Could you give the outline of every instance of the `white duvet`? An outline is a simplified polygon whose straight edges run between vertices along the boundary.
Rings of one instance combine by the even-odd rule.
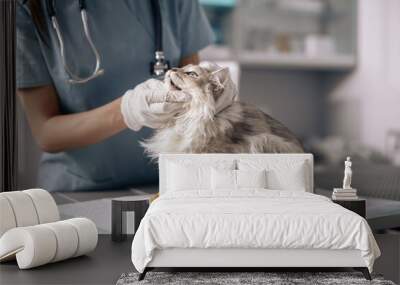
[[[152,203],[141,223],[134,238],[132,246],[132,261],[136,269],[141,273],[152,258],[155,249],[176,248],[278,248],[327,249],[359,249],[367,267],[372,271],[374,260],[380,255],[380,251],[365,219],[354,213],[332,202],[328,198],[310,193],[296,191],[258,190],[253,190],[222,193],[216,198],[214,194],[209,196],[205,195],[199,196],[197,191],[186,191],[178,193],[165,194]]]

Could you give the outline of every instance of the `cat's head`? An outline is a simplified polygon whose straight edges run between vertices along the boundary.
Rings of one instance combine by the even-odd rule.
[[[190,101],[185,107],[184,113],[199,110],[208,116],[214,116],[216,112],[220,111],[229,100],[219,100],[222,95],[227,95],[231,98],[235,98],[237,95],[237,90],[230,76],[229,69],[221,67],[215,64],[207,62],[205,62],[198,65],[188,65],[181,68],[173,68],[167,72],[164,81],[168,89],[173,90],[180,90],[192,96]]]

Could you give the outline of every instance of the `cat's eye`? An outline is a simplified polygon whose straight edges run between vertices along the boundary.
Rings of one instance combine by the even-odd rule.
[[[190,72],[186,72],[184,73],[192,77],[197,78],[198,76],[199,75],[195,72],[191,71]]]

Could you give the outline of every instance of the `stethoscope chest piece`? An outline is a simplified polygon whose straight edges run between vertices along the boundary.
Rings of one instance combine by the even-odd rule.
[[[169,69],[169,62],[165,59],[164,52],[162,51],[156,51],[155,54],[155,61],[151,62],[150,67],[150,73],[157,77],[163,77],[168,69]]]
[[[159,77],[163,77],[169,68],[169,62],[165,59],[165,55],[163,49],[163,40],[162,19],[161,10],[159,0],[151,0],[150,2],[152,9],[153,15],[153,20],[155,35],[155,45],[154,60],[150,66],[150,71],[153,76]]]

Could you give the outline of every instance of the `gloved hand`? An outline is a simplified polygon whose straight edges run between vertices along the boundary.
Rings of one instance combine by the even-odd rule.
[[[190,101],[191,96],[181,91],[172,91],[167,89],[162,81],[154,79],[150,79],[136,86],[133,90],[129,90],[123,95],[121,105],[121,111],[125,124],[131,129],[135,131],[139,130],[144,126],[157,129],[162,127],[167,124],[170,119],[180,111],[184,102]]]

